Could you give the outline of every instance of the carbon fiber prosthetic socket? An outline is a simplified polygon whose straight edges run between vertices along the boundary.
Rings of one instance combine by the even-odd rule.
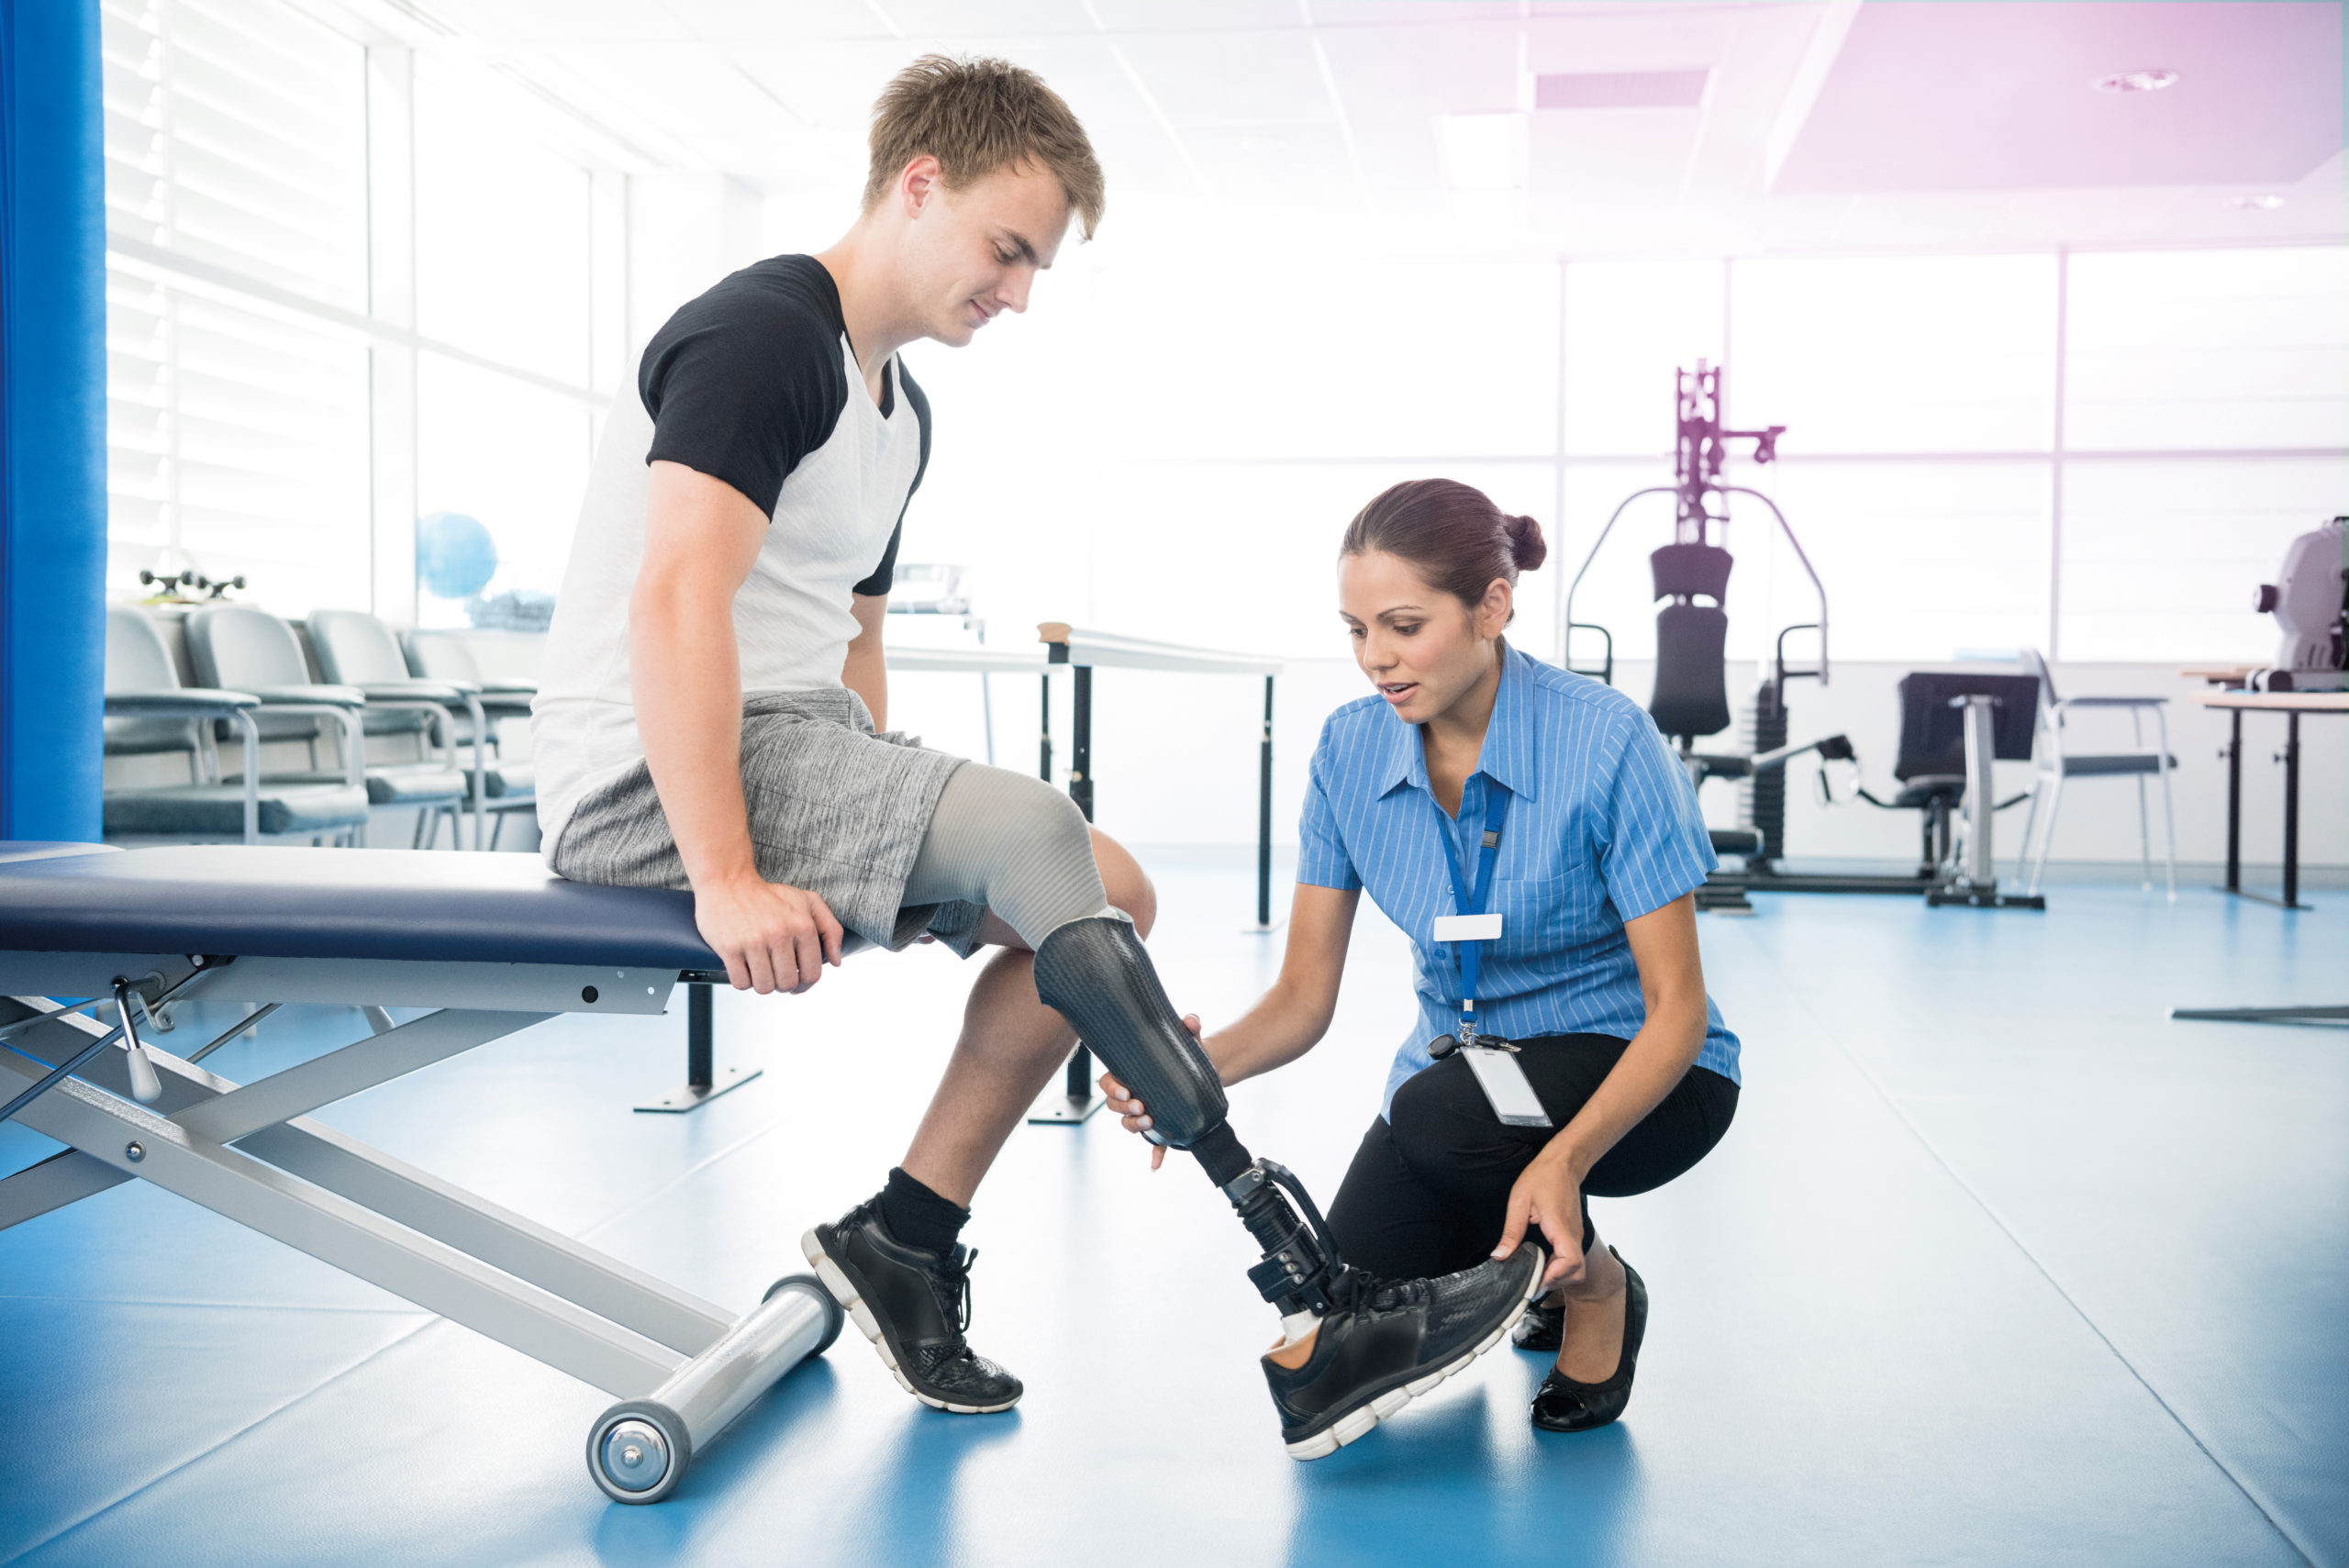
[[[1274,1162],[1254,1160],[1227,1123],[1228,1105],[1218,1073],[1172,1006],[1130,920],[1102,915],[1071,921],[1053,929],[1036,949],[1035,978],[1041,998],[1068,1019],[1086,1046],[1149,1108],[1152,1140],[1190,1151],[1230,1200],[1265,1255],[1249,1277],[1284,1314],[1324,1310],[1342,1264],[1319,1213],[1295,1177]],[[1309,1219],[1301,1217],[1286,1194],[1294,1194]]]

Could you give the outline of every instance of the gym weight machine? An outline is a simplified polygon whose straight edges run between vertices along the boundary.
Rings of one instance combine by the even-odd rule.
[[[1858,762],[1848,737],[1838,733],[1791,745],[1787,695],[1790,680],[1829,680],[1828,602],[1823,584],[1783,512],[1766,494],[1722,478],[1731,442],[1751,440],[1756,463],[1774,462],[1783,425],[1746,430],[1727,428],[1721,414],[1721,368],[1700,360],[1694,370],[1675,371],[1675,483],[1637,490],[1617,506],[1572,580],[1561,609],[1560,663],[1566,670],[1613,684],[1613,639],[1605,627],[1574,619],[1575,595],[1620,517],[1636,500],[1671,494],[1676,506],[1674,541],[1650,555],[1655,599],[1671,601],[1658,613],[1654,690],[1648,708],[1698,788],[1710,777],[1747,781],[1743,825],[1709,831],[1715,853],[1740,859],[1740,870],[1715,870],[1697,894],[1699,909],[1750,914],[1750,891],[1923,894],[1932,903],[2039,907],[2044,901],[1998,893],[1991,867],[1993,810],[1988,783],[1991,760],[2014,756],[2019,716],[2021,756],[2028,758],[2032,706],[1992,720],[1993,709],[2015,704],[2020,694],[1965,677],[1909,676],[1903,691],[1943,683],[1945,705],[1961,717],[1964,773],[1925,773],[1924,743],[1946,726],[1943,715],[1923,724],[1905,722],[1898,775],[1907,786],[1889,802],[1858,789],[1857,795],[1880,807],[1923,811],[1921,863],[1915,875],[1799,873],[1783,870],[1786,765],[1806,753],[1819,756],[1821,797],[1832,802],[1824,763]],[[1746,718],[1747,751],[1698,751],[1696,742],[1731,727],[1726,685],[1726,589],[1734,558],[1709,536],[1729,524],[1726,496],[1750,496],[1770,511],[1819,601],[1817,620],[1783,627],[1775,639],[1770,675],[1759,684]],[[1604,639],[1604,661],[1595,669],[1573,663],[1573,635],[1594,630]],[[1817,633],[1817,663],[1808,668],[1788,665],[1787,639],[1804,630]]]

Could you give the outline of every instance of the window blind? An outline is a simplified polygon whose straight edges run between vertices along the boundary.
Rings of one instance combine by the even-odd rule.
[[[277,0],[101,0],[108,274],[110,578],[128,588],[141,567],[249,577],[248,598],[297,615],[321,603],[366,602],[369,553],[368,348],[358,335],[238,293],[238,281],[356,314],[368,306],[364,49]]]

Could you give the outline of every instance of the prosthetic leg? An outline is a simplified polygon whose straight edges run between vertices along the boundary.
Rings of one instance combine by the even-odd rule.
[[[1328,1313],[1346,1269],[1320,1213],[1297,1178],[1278,1162],[1252,1157],[1227,1122],[1228,1104],[1217,1072],[1170,1003],[1130,922],[1122,917],[1102,916],[1074,920],[1052,930],[1038,947],[1034,973],[1041,998],[1072,1022],[1085,1043],[1147,1107],[1153,1125],[1145,1138],[1192,1153],[1230,1202],[1264,1254],[1248,1277],[1285,1318]]]

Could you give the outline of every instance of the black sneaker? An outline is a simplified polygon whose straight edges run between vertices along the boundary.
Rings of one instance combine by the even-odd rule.
[[[967,1414],[1000,1412],[1015,1406],[1024,1391],[1019,1379],[971,1350],[964,1337],[970,1319],[969,1269],[976,1251],[957,1245],[948,1256],[899,1243],[888,1230],[875,1198],[859,1206],[832,1224],[818,1224],[802,1237],[802,1251],[828,1290],[871,1341],[902,1386],[926,1404],[941,1410]]]
[[[1562,1349],[1565,1312],[1564,1305],[1553,1305],[1545,1299],[1537,1299],[1528,1305],[1511,1332],[1512,1343],[1520,1350],[1554,1355]]]
[[[1301,1461],[1321,1458],[1367,1433],[1375,1424],[1499,1344],[1539,1285],[1547,1261],[1542,1247],[1525,1243],[1509,1257],[1435,1279],[1388,1283],[1349,1269],[1337,1293],[1347,1304],[1321,1318],[1309,1359],[1294,1371],[1265,1358],[1263,1362],[1289,1455]]]

